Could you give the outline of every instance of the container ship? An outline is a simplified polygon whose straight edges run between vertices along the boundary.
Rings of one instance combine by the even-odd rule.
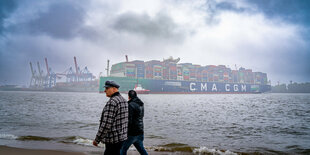
[[[139,86],[142,90],[146,90],[140,93],[167,94],[179,94],[177,93],[186,94],[202,94],[223,93],[227,94],[244,93],[263,93],[271,90],[271,86],[267,79],[267,74],[262,72],[252,72],[252,69],[247,69],[240,67],[239,69],[233,70],[223,65],[217,65],[219,66],[211,65],[203,66],[190,63],[179,63],[180,58],[174,59],[171,57],[162,61],[157,60],[145,61],[138,60],[132,61],[128,61],[128,57],[125,62],[113,64],[110,71],[108,70],[108,76],[104,77],[100,77],[99,88],[100,93],[104,93],[104,84],[106,80],[112,80],[116,82],[120,85],[120,92],[126,92]]]

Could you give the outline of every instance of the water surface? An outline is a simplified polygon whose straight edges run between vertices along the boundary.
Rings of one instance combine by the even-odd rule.
[[[283,154],[310,154],[310,94],[196,94],[183,95],[185,94],[168,95],[158,94],[139,95],[145,103],[145,145],[148,150],[189,152],[199,154],[208,153],[229,154],[240,153]],[[90,152],[98,151],[90,145],[96,134],[102,109],[108,99],[104,94],[92,93],[48,92],[18,92],[0,91],[0,145],[36,148],[71,148],[81,148]],[[121,94],[126,98],[126,94]]]

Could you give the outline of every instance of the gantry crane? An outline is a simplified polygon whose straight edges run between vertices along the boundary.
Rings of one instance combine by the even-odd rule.
[[[86,66],[83,70],[80,70],[80,69],[77,63],[76,57],[74,55],[74,60],[75,70],[71,67],[63,72],[64,73],[56,73],[52,71],[48,64],[47,58],[43,59],[45,60],[46,70],[46,74],[45,76],[43,70],[41,70],[40,63],[38,62],[37,61],[38,73],[34,69],[31,62],[30,63],[31,72],[32,74],[30,83],[30,87],[35,88],[51,88],[55,86],[56,86],[56,80],[61,77],[64,76],[66,77],[66,82],[72,82],[87,81],[91,81],[96,78],[95,77],[88,69]]]
[[[30,87],[36,87],[37,78],[36,73],[36,72],[33,68],[31,61],[30,63],[30,67],[32,75],[31,78],[30,83]]]
[[[51,88],[55,86],[56,86],[56,84],[57,74],[54,73],[50,67],[49,69],[47,58],[45,58],[45,62],[47,71],[47,75],[45,77],[45,83],[44,87],[47,88]]]

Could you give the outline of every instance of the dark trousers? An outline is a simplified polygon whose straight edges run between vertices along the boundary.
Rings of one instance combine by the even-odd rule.
[[[113,143],[105,143],[105,150],[104,155],[120,155],[120,151],[122,147],[124,141],[121,142],[112,144]]]
[[[144,135],[142,134],[143,135],[132,136],[128,136],[128,139],[125,141],[124,141],[121,151],[121,155],[127,155],[127,151],[132,144],[134,145],[137,150],[140,154],[141,155],[148,155],[148,154],[145,149],[143,145]]]

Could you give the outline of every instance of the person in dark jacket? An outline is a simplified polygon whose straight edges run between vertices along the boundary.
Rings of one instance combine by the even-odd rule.
[[[144,135],[143,123],[144,111],[144,103],[137,97],[137,93],[133,90],[128,91],[128,100],[129,98],[128,104],[128,108],[129,112],[128,117],[129,121],[128,122],[128,138],[123,144],[121,151],[121,155],[126,155],[129,148],[132,145],[132,143],[141,155],[148,155],[143,145]]]

